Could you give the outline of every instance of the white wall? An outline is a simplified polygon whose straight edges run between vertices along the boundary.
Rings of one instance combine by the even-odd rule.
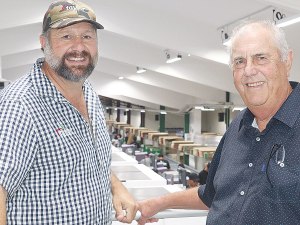
[[[165,115],[165,128],[183,128],[184,126],[184,116],[169,113]],[[155,115],[159,115],[159,113],[155,112],[151,112],[147,111],[146,113],[145,122],[145,127],[149,129],[158,130],[159,130],[160,125],[160,121],[155,121]]]
[[[165,115],[165,128],[184,128],[184,116],[168,113],[169,114]]]
[[[225,132],[226,130],[225,117],[224,115],[224,120],[223,122],[219,122],[218,119],[218,113],[221,113],[222,111],[217,110],[215,111],[203,111],[202,114],[203,115],[202,118],[201,123],[202,121],[202,132],[207,132],[218,133],[223,135]],[[224,110],[223,111],[224,113]]]
[[[156,130],[158,131],[160,125],[160,121],[155,121],[155,115],[159,115],[159,114],[155,112],[151,112],[147,111],[145,115],[145,127],[152,130]]]
[[[217,110],[215,111],[202,111],[202,117],[201,121],[202,125],[202,133],[203,131],[207,132],[218,133],[222,135],[225,133],[226,129],[225,119],[224,117],[224,122],[218,122],[218,113],[223,112],[225,111]],[[230,123],[233,119],[233,118],[241,111],[233,111],[235,112],[230,112]]]
[[[141,112],[139,111],[131,111],[131,125],[135,127],[140,127],[141,123]]]
[[[200,110],[192,110],[190,113],[190,119],[189,117],[190,122],[189,131],[190,134],[195,134],[200,135],[202,130],[202,111]]]

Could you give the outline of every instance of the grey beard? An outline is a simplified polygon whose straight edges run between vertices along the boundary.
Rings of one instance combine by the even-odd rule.
[[[65,60],[69,54],[64,54],[62,58],[61,59],[53,54],[50,44],[46,44],[44,51],[45,56],[45,60],[54,71],[60,76],[64,78],[69,81],[75,82],[79,82],[84,81],[88,78],[93,71],[98,61],[98,53],[92,61],[92,59],[90,54],[86,52],[81,53],[86,57],[89,57],[89,63],[86,67],[82,66],[76,67],[76,70],[82,70],[81,75],[72,72],[70,68],[65,64]],[[71,54],[76,56],[76,53]]]

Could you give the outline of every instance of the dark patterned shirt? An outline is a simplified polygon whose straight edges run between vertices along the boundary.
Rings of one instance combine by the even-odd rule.
[[[262,132],[253,126],[254,116],[247,108],[236,116],[220,142],[211,164],[206,185],[201,186],[198,191],[199,196],[202,200],[210,209],[207,219],[207,224],[211,225],[226,224],[242,225],[251,224],[288,224],[293,225],[300,224],[300,119],[300,85],[295,82],[290,82],[293,91]]]

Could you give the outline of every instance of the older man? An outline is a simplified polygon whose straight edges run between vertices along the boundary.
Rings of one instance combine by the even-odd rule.
[[[103,29],[102,25],[96,22],[96,17],[91,8],[81,2],[70,0],[53,2],[44,16],[43,32],[39,39],[45,54],[45,58],[39,59],[28,74],[12,84],[0,93],[0,224],[104,224],[110,224],[112,201],[117,213],[117,219],[123,222],[131,222],[135,215],[138,205],[120,182],[110,170],[111,152],[111,143],[106,127],[103,109],[98,96],[90,84],[86,79],[92,72],[98,60],[97,29]],[[123,214],[122,208],[128,211],[125,218]],[[114,198],[111,202],[111,191]]]
[[[298,83],[288,81],[293,58],[292,51],[289,51],[283,32],[269,21],[264,22],[246,22],[235,29],[232,38],[232,46],[230,50],[234,81],[236,87],[248,108],[236,116],[220,142],[210,167],[207,183],[199,188],[163,196],[139,203],[142,214],[139,224],[144,224],[147,219],[159,211],[169,208],[203,208],[203,203],[210,208],[206,224],[300,224],[300,171],[299,167],[300,157],[299,147],[300,143],[300,87]]]

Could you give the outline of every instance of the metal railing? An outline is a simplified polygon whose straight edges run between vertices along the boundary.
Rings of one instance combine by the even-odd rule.
[[[192,210],[174,209],[170,209],[158,213],[151,218],[155,218],[158,219],[175,218],[194,217],[202,217],[207,216],[209,210]],[[138,211],[134,219],[134,220],[138,220],[139,219],[141,215],[140,211]],[[115,212],[112,212],[111,218],[113,222],[118,220],[115,218]],[[125,211],[122,212],[124,212],[124,216],[126,215]]]

